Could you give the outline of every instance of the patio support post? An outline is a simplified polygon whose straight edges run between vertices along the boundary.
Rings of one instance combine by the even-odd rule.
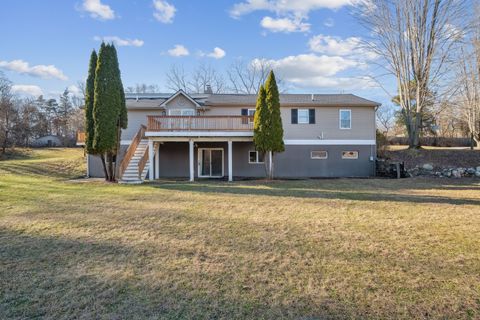
[[[152,181],[154,180],[154,147],[153,140],[149,140],[148,143],[148,147],[149,165],[149,180]]]
[[[228,181],[233,181],[233,176],[232,159],[232,142],[230,139],[228,142]]]
[[[189,165],[190,177],[190,181],[194,181],[194,144],[193,140],[190,139],[189,142]]]
[[[157,141],[155,151],[156,149],[155,158],[155,179],[159,179],[160,178],[159,169],[160,171],[159,158],[159,153],[160,143],[158,142]]]

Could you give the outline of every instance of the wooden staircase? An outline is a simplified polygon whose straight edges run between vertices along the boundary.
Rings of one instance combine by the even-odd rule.
[[[149,165],[148,154],[148,139],[142,139],[138,145],[136,149],[134,154],[131,159],[119,182],[122,183],[138,184],[143,182],[145,180],[148,170]],[[144,165],[142,170],[139,165],[142,160],[145,154],[147,154],[146,161]],[[140,169],[143,172],[139,172]]]
[[[146,126],[141,126],[128,148],[119,168],[119,183],[138,184],[142,183],[145,179],[148,172],[149,165],[148,154],[149,153],[148,140],[144,138]]]

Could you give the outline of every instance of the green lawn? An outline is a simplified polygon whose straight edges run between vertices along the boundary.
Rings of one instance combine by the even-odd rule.
[[[480,318],[480,180],[413,179],[397,180],[364,179],[258,182],[165,182],[135,186],[107,184],[100,182],[75,182],[67,179],[79,176],[84,168],[81,149],[34,150],[0,162],[0,319],[40,318],[45,319],[157,319],[245,319],[443,318]]]

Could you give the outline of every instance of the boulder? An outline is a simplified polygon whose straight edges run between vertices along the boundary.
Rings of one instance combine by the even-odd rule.
[[[480,171],[476,171],[475,174],[475,176],[480,178]]]
[[[433,166],[432,164],[427,163],[423,165],[422,168],[423,169],[428,171],[432,171],[434,167]]]
[[[471,167],[473,168],[469,168],[466,170],[469,175],[471,175],[475,174],[476,171],[475,168]]]
[[[454,178],[461,178],[462,176],[462,174],[459,170],[455,169],[451,171],[451,176]]]

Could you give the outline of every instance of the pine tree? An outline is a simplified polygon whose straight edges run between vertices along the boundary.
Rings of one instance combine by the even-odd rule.
[[[94,120],[93,116],[94,98],[94,87],[96,67],[98,58],[95,50],[93,50],[90,57],[89,67],[88,71],[88,75],[85,88],[85,146],[87,154],[97,154],[96,150],[93,148],[94,134]]]
[[[280,100],[279,93],[274,73],[271,70],[265,84],[265,90],[266,92],[265,103],[268,110],[268,145],[267,150],[269,153],[269,163],[268,170],[270,179],[273,179],[273,161],[274,153],[283,152],[285,149],[283,138],[283,129],[280,108]]]

